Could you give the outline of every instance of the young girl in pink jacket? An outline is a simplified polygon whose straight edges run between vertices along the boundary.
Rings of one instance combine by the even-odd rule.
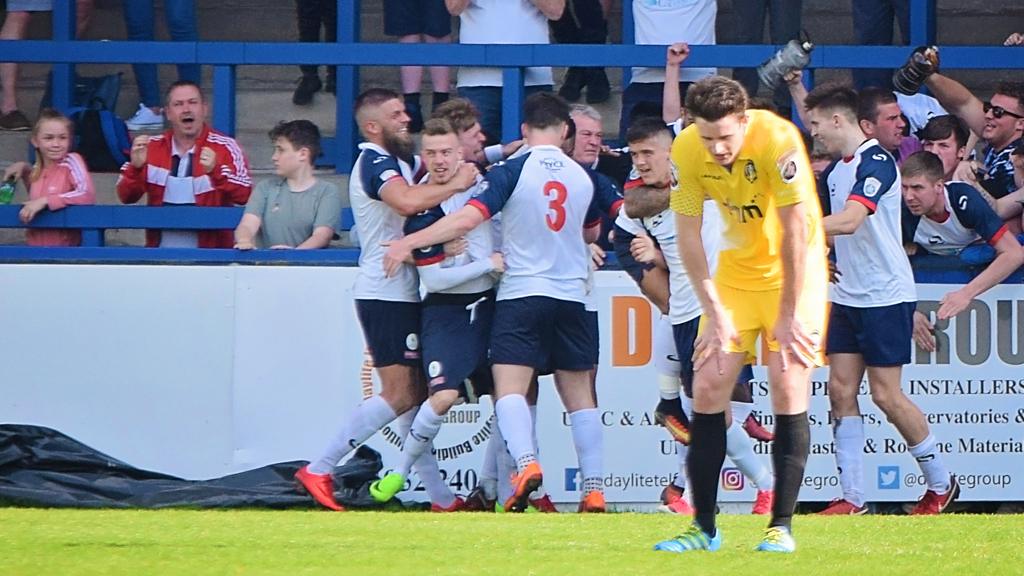
[[[44,109],[40,114],[32,133],[31,142],[35,150],[35,164],[31,166],[24,162],[13,163],[4,173],[4,180],[12,176],[25,182],[29,193],[29,200],[23,206],[19,214],[21,221],[27,224],[43,209],[58,210],[72,204],[95,204],[95,192],[93,182],[85,163],[80,155],[69,151],[72,143],[73,127],[70,120],[53,109]],[[78,246],[81,242],[81,233],[76,230],[50,229],[27,229],[26,234],[26,244],[37,246]]]

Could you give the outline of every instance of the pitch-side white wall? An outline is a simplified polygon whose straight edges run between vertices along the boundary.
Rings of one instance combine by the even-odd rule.
[[[353,407],[372,389],[350,292],[355,269],[323,267],[1,265],[0,270],[0,422],[50,426],[132,465],[193,479],[215,477],[274,462],[314,457]],[[1024,297],[1019,286],[1000,286],[976,301],[970,310],[939,329],[942,348],[937,356],[915,349],[915,362],[904,371],[904,388],[929,416],[951,469],[961,476],[964,500],[1024,500],[1020,463],[1024,457]],[[624,273],[600,272],[597,276],[602,335],[598,385],[605,429],[607,498],[612,502],[654,502],[676,468],[675,447],[650,419],[657,395],[654,369],[650,366],[652,313]],[[864,395],[869,444],[865,456],[865,479],[869,500],[914,500],[923,492],[917,466],[890,426]],[[457,407],[436,444],[441,465],[456,490],[465,493],[474,485],[491,424],[492,406],[486,397],[480,404]],[[556,501],[578,500],[575,457],[567,424],[549,379],[542,379],[539,431],[546,487]],[[827,500],[839,495],[825,392],[826,368],[816,372],[812,408],[812,452],[802,500]],[[751,501],[754,490],[731,470],[727,460],[722,495],[724,501]],[[370,442],[391,464],[397,456],[396,435],[388,429]],[[768,410],[764,369],[756,369],[755,399],[759,411]],[[918,285],[921,301],[936,303],[951,286]],[[761,444],[766,464],[770,465],[769,447]]]

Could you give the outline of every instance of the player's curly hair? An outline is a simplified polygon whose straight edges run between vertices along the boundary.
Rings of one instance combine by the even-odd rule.
[[[716,121],[733,114],[742,114],[749,108],[749,98],[744,88],[736,81],[720,76],[711,76],[695,82],[686,93],[685,108],[695,117],[711,122]]]
[[[462,98],[453,98],[438,106],[431,114],[431,119],[435,118],[444,119],[451,123],[457,132],[461,133],[471,129],[479,120],[479,113],[477,109],[468,99]]]

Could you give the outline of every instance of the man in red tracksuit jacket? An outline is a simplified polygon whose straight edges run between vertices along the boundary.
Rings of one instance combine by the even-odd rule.
[[[136,203],[144,194],[148,206],[176,205],[227,206],[246,203],[252,190],[252,182],[246,157],[236,140],[205,126],[206,104],[199,86],[189,81],[178,81],[168,89],[165,113],[171,129],[158,136],[138,136],[133,140],[130,161],[122,166],[116,189],[122,203]],[[176,247],[231,248],[234,242],[232,230],[146,230],[146,247]]]

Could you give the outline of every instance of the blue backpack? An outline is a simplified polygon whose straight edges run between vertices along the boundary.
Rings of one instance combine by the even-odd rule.
[[[126,123],[113,112],[101,106],[75,107],[67,110],[66,114],[75,124],[75,142],[74,149],[82,156],[91,172],[117,172],[128,159],[131,144]]]

